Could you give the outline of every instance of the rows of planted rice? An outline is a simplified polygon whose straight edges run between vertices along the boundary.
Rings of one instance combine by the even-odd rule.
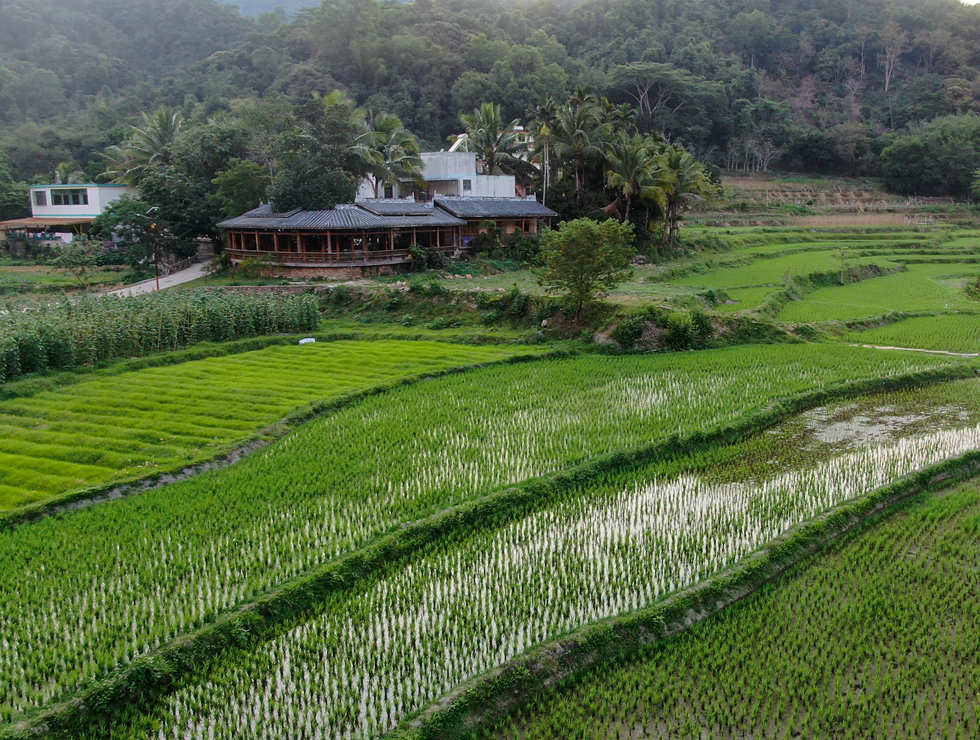
[[[949,360],[838,346],[761,346],[667,356],[587,357],[490,368],[418,384],[365,400],[317,420],[239,464],[143,494],[23,525],[0,533],[0,593],[0,619],[7,642],[0,656],[1,718],[52,701],[234,605],[363,544],[393,527],[501,485],[541,475],[601,454],[716,428],[767,406],[774,398],[865,378],[892,376],[949,365]]]
[[[272,346],[261,350],[112,375],[96,375],[87,380],[28,396],[0,401],[0,511],[108,481],[144,475],[206,457],[239,440],[247,438],[299,407],[392,382],[401,378],[505,358],[516,353],[534,352],[531,348],[457,345],[434,342],[363,342],[343,341],[299,346]]]
[[[281,737],[304,730],[311,737],[376,738],[457,685],[504,662],[534,645],[595,621],[645,606],[676,590],[695,583],[742,558],[788,528],[855,496],[867,493],[917,469],[980,447],[980,425],[874,444],[808,467],[745,483],[710,483],[693,474],[671,479],[641,477],[630,483],[576,491],[549,507],[494,530],[478,530],[348,593],[329,599],[322,613],[251,652],[235,651],[208,672],[207,679],[174,692],[149,716],[138,716],[134,734],[156,729],[161,737]]]
[[[980,263],[935,263],[931,264],[909,264],[907,271],[840,286],[820,288],[798,300],[785,304],[778,316],[779,321],[808,322],[830,320],[844,321],[861,319],[897,311],[939,313],[950,310],[975,311],[978,304],[966,297],[962,289],[967,279],[980,273]]]
[[[950,491],[926,496],[871,529],[857,534],[746,600],[689,632],[619,665],[602,664],[573,683],[531,703],[515,716],[485,730],[480,736],[500,738],[708,737],[977,737],[980,732],[977,691],[980,668],[980,571],[980,478]]]
[[[849,333],[846,338],[851,341],[876,345],[931,349],[967,353],[980,353],[980,303],[977,303],[977,314],[951,314],[936,316],[912,318],[880,327]]]
[[[723,289],[767,285],[780,285],[784,283],[787,276],[796,277],[817,273],[828,273],[840,269],[840,259],[833,250],[804,252],[753,260],[750,264],[731,267],[720,267],[705,273],[692,275],[670,281],[679,285],[691,285],[709,289]],[[869,264],[876,264],[883,268],[892,267],[896,264],[882,257],[874,256],[849,259],[846,263],[851,267]]]

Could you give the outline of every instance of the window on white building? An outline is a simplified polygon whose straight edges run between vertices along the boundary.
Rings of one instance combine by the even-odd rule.
[[[39,206],[47,206],[47,192],[42,190],[33,191],[34,205]]]
[[[83,188],[81,189],[51,189],[52,205],[88,205],[87,190]]]
[[[463,182],[463,192],[472,192],[472,181],[469,179],[463,179],[462,184]]]

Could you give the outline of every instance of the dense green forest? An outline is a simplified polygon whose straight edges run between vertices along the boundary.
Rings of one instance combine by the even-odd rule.
[[[638,132],[660,134],[718,168],[753,171],[774,168],[887,176],[893,185],[910,192],[966,194],[962,172],[950,183],[940,173],[921,188],[901,164],[909,153],[930,161],[929,149],[916,148],[917,127],[945,115],[967,160],[980,156],[980,127],[972,114],[980,109],[980,8],[948,0],[589,0],[582,2],[471,0],[417,0],[411,3],[369,0],[329,0],[287,22],[282,12],[244,19],[236,8],[207,0],[87,0],[67,6],[47,0],[4,0],[0,46],[0,176],[23,181],[51,178],[57,167],[95,177],[105,170],[104,148],[124,141],[141,114],[165,105],[180,111],[186,124],[205,124],[256,106],[255,99],[302,102],[341,89],[360,107],[394,114],[428,147],[445,147],[446,137],[461,130],[459,115],[489,100],[500,104],[504,117],[529,121],[546,99],[565,100],[581,89],[633,107]],[[882,151],[896,144],[887,167],[882,172]],[[980,161],[964,161],[966,174],[980,166]]]

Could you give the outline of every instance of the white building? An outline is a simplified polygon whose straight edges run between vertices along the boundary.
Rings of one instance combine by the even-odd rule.
[[[56,184],[34,185],[29,187],[29,195],[32,217],[0,222],[0,241],[8,231],[23,232],[32,238],[44,240],[58,240],[70,242],[75,234],[85,232],[96,217],[102,214],[106,206],[126,195],[137,197],[138,191],[129,185],[83,183],[79,184]]]
[[[131,186],[119,184],[86,184],[59,184],[37,185],[29,187],[32,214],[35,218],[54,217],[71,217],[94,218],[101,214],[107,205],[125,195],[137,197],[138,191]]]
[[[424,187],[411,182],[402,182],[392,186],[382,186],[376,196],[386,198],[402,198],[414,195],[420,200],[431,201],[435,196],[513,198],[518,194],[514,175],[488,175],[478,172],[476,153],[460,151],[443,151],[439,152],[424,152],[420,154],[423,164],[422,176]],[[359,186],[356,198],[358,202],[375,198],[374,183],[366,177]]]

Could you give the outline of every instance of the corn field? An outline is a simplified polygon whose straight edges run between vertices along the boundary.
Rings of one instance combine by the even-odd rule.
[[[269,334],[308,331],[318,326],[317,300],[311,295],[285,296],[253,296],[208,291],[204,292],[171,292],[132,297],[90,297],[7,313],[0,317],[0,383],[26,374],[100,364],[116,359],[179,349],[202,341],[220,341]]]

